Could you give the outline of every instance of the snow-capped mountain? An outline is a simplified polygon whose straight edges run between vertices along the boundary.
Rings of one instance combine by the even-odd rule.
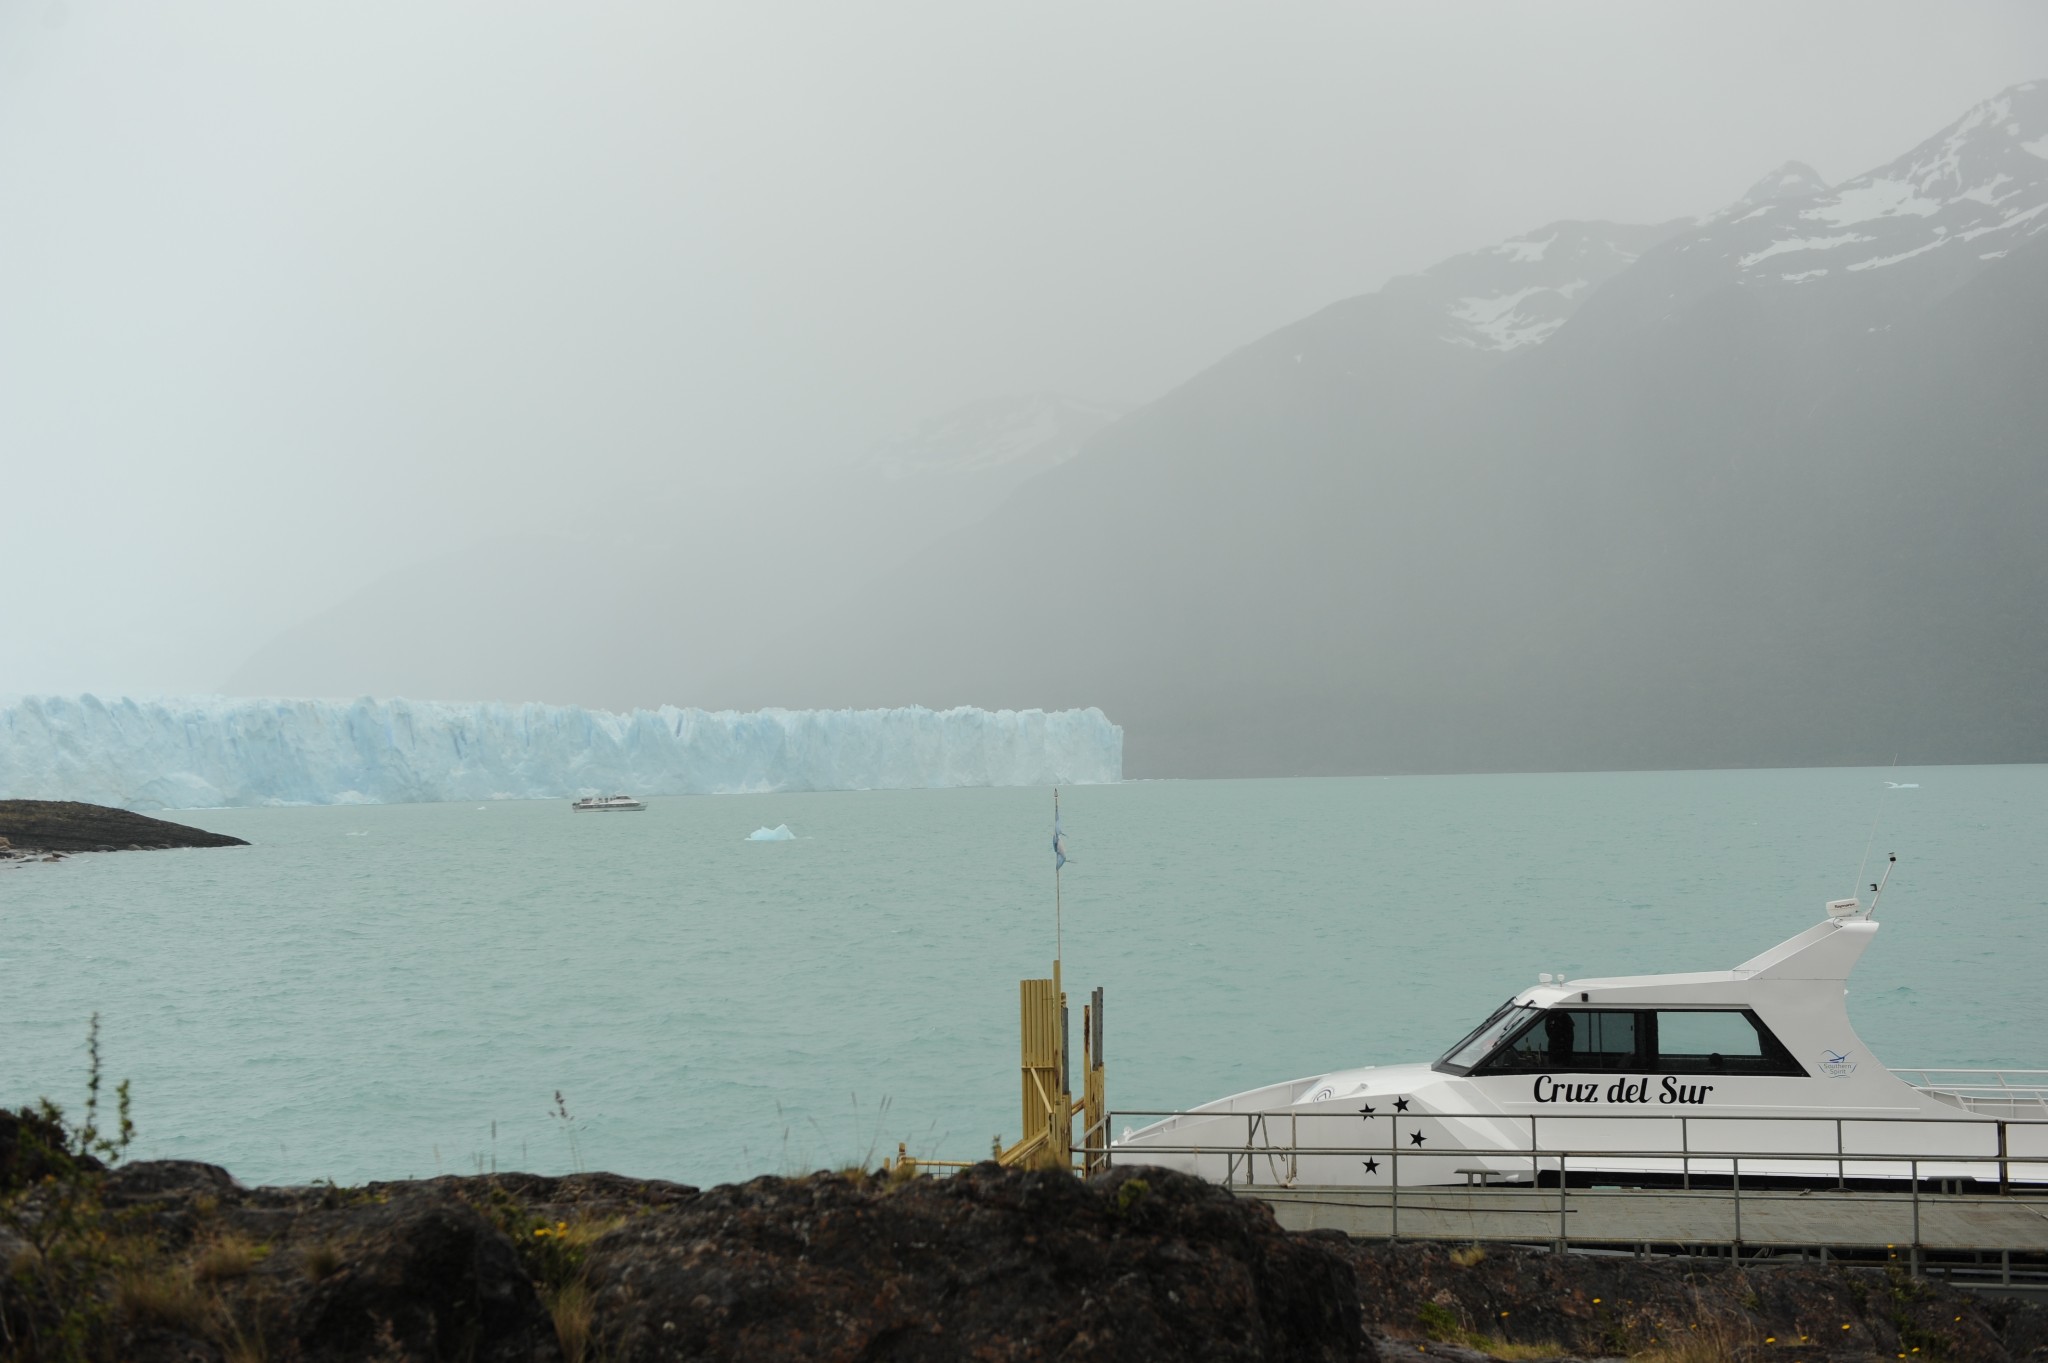
[[[1796,162],[1772,171],[1730,208],[1664,227],[1560,222],[1337,302],[1252,342],[1097,435],[1083,454],[1027,482],[983,520],[797,620],[742,665],[732,690],[804,704],[1099,704],[1125,728],[1134,775],[1201,775],[1828,764],[1877,760],[2048,761],[2048,539],[2040,431],[2048,428],[2048,209],[2048,81],[2008,89],[1894,161],[1836,186]]]
[[[1024,477],[1072,459],[1088,439],[1120,414],[1112,408],[1057,393],[1041,392],[984,398],[944,412],[870,449],[861,460],[862,466],[891,480],[931,475],[978,474],[1001,470]]]
[[[1589,293],[1687,225],[1683,220],[1644,227],[1596,221],[1558,221],[1513,239],[1450,258],[1423,272],[1389,281],[1382,293],[1428,300],[1441,315],[1438,339],[1450,345],[1485,351],[1509,351],[1540,344],[1565,324]]]
[[[1901,158],[1836,186],[1825,186],[1810,168],[1791,162],[1763,179],[1736,203],[1700,221],[1698,232],[1678,249],[1722,259],[1748,284],[1808,285],[1911,264],[1916,268],[1939,264],[1951,275],[1967,271],[1967,263],[2001,259],[2017,245],[2048,230],[2048,80],[2017,85],[1984,102]]]

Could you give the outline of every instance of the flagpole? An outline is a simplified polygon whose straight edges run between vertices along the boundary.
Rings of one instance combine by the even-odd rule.
[[[1063,911],[1060,878],[1061,867],[1057,844],[1059,828],[1059,791],[1056,786],[1053,791],[1054,801],[1056,853],[1055,864],[1056,918],[1056,945],[1055,958],[1056,966],[1062,955],[1063,939]]]

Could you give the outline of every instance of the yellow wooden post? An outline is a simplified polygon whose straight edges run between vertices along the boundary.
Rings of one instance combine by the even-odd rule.
[[[1083,1172],[1092,1173],[1108,1168],[1106,1149],[1109,1137],[1106,1106],[1106,1077],[1103,1056],[1103,990],[1098,986],[1092,993],[1089,1005],[1084,1015],[1084,1059],[1085,1071],[1082,1107],[1083,1112],[1082,1145],[1091,1152],[1083,1157]]]

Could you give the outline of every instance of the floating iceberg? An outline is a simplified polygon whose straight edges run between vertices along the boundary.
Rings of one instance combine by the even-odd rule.
[[[747,840],[759,842],[793,840],[796,836],[785,823],[772,828],[762,827],[749,834]]]
[[[1121,779],[1123,733],[1100,710],[988,711],[979,708],[717,712],[669,707],[622,714],[539,704],[197,698],[105,701],[91,697],[30,697],[0,708],[0,797],[69,799],[141,809],[551,798],[622,789],[645,795],[1110,783]]]

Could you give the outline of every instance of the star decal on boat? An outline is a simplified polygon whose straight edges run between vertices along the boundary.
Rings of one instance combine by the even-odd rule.
[[[1424,1144],[1425,1138],[1423,1132],[1418,1131],[1411,1132],[1410,1139],[1413,1145],[1420,1146]]]
[[[1409,1105],[1409,1100],[1404,1097],[1395,1099],[1395,1109],[1399,1112],[1407,1112]]]
[[[1361,1162],[1368,1174],[1377,1173],[1378,1169],[1378,1161],[1374,1158],[1369,1158]]]
[[[1361,1116],[1368,1119],[1375,1115],[1375,1109],[1369,1105],[1361,1106],[1360,1113]]]

